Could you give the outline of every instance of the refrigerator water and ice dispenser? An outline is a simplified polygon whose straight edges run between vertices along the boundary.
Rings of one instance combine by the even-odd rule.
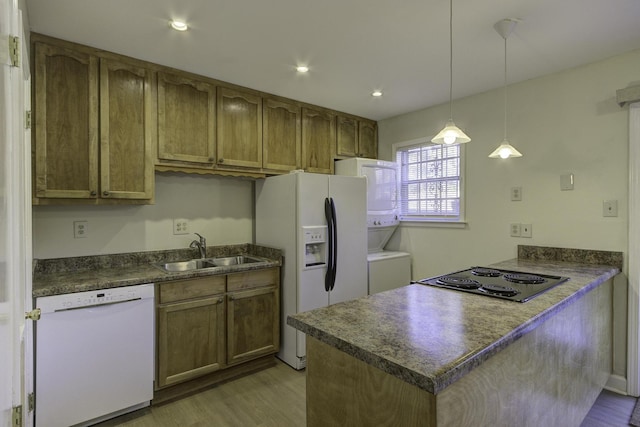
[[[327,226],[302,226],[303,236],[303,246],[304,252],[305,268],[322,267],[326,265],[326,246]]]

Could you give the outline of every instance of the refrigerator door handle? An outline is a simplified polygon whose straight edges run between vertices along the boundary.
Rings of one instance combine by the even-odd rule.
[[[337,218],[335,204],[333,198],[330,198],[331,211],[332,215],[332,227],[333,231],[332,242],[333,246],[332,255],[332,275],[330,291],[334,289],[337,270],[337,250],[338,246],[337,237]]]
[[[325,275],[325,291],[329,292],[332,287],[332,280],[333,275],[332,271],[333,261],[333,226],[332,215],[331,202],[329,198],[325,198],[325,217],[327,222],[328,232],[328,242],[327,269]]]

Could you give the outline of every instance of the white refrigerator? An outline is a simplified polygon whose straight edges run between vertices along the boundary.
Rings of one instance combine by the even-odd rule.
[[[305,335],[285,323],[287,316],[367,295],[367,230],[366,179],[362,177],[337,176],[299,172],[267,178],[256,182],[256,222],[255,226],[256,244],[282,249],[284,257],[282,271],[281,304],[281,343],[278,357],[295,369],[303,369],[306,365]]]

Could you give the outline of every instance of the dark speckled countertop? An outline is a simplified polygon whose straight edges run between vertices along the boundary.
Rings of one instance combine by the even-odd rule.
[[[78,257],[36,260],[33,275],[33,298],[55,295],[118,287],[183,279],[215,274],[224,274],[280,266],[282,262],[282,254],[280,250],[249,244],[240,245],[218,246],[207,248],[207,257],[218,257],[240,255],[249,255],[259,258],[261,262],[215,268],[211,269],[180,272],[165,272],[151,264],[159,262],[168,262],[198,258],[200,254],[196,250],[185,249]]]
[[[416,284],[287,317],[288,324],[323,342],[343,351],[392,375],[432,393],[438,393],[487,359],[507,346],[564,307],[620,272],[622,268],[622,253],[521,246],[518,251],[519,258],[490,265],[496,268],[570,277],[570,280],[557,286],[525,303],[521,303]],[[597,263],[605,260],[608,265]],[[565,257],[575,262],[566,262]]]

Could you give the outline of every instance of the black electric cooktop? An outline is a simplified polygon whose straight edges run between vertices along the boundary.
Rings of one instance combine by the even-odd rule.
[[[468,269],[436,277],[417,280],[416,283],[481,295],[521,302],[525,302],[540,294],[570,279],[566,277],[497,269],[484,267],[473,267]]]

